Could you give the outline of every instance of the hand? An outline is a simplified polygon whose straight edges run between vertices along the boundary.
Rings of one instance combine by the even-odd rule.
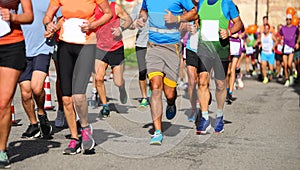
[[[54,36],[54,32],[50,32],[46,31],[44,33],[44,37],[47,38],[52,38]]]
[[[46,28],[45,28],[47,32],[52,33],[56,32],[58,29],[55,23],[52,21],[53,22],[48,22],[50,23],[46,24]]]
[[[168,13],[164,15],[164,19],[166,23],[176,23],[177,21],[177,17],[172,14],[169,10],[164,10]]]
[[[226,29],[223,29],[219,28],[220,37],[223,39],[225,39],[229,37],[228,32]]]
[[[81,30],[81,31],[85,33],[89,32],[93,29],[94,29],[91,22],[88,21],[84,22],[81,26],[80,24]]]
[[[10,21],[11,19],[11,15],[9,9],[0,7],[0,14],[2,18],[2,20],[6,21]]]
[[[192,35],[196,34],[198,30],[198,28],[196,24],[192,25],[191,26],[191,31],[190,31]]]
[[[146,19],[142,17],[136,20],[135,28],[143,28],[145,25],[145,21]]]
[[[122,33],[122,31],[120,27],[116,27],[118,28],[111,28],[112,32],[113,30],[112,35],[114,35],[116,37],[120,36]]]
[[[299,44],[297,42],[295,45],[295,49],[299,49]]]

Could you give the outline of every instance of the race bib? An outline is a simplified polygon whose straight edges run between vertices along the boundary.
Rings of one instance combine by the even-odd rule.
[[[193,49],[197,50],[198,46],[199,32],[196,33],[190,36],[190,47]]]
[[[293,53],[294,50],[295,49],[287,45],[284,45],[284,54],[288,54]]]
[[[83,33],[80,26],[84,24],[87,20],[75,18],[69,18],[71,19],[66,19],[64,23],[63,24],[63,32],[62,36],[63,40],[67,42],[80,43],[85,43],[86,41],[86,33]]]
[[[240,42],[230,42],[230,54],[233,55],[240,55],[240,49],[241,45]]]
[[[10,22],[9,22],[2,20],[2,16],[0,14],[0,37],[1,37],[7,34],[11,31],[10,26]]]
[[[277,44],[277,50],[282,52],[283,46],[279,44],[278,46]]]
[[[219,41],[219,20],[202,20],[201,25],[201,36],[203,41]]]
[[[246,53],[247,55],[255,53],[254,52],[253,47],[246,47]]]

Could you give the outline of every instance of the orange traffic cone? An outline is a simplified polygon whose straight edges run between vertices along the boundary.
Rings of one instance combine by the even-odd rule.
[[[45,97],[44,109],[47,110],[53,110],[54,108],[52,105],[51,97],[50,84],[49,73],[46,78],[44,83]]]

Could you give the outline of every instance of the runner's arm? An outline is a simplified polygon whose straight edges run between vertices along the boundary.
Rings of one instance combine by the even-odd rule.
[[[18,24],[29,24],[33,22],[34,17],[33,13],[31,0],[21,0],[22,7],[23,13],[21,14],[14,14],[10,13],[9,9],[1,7],[0,8],[0,15],[2,16],[2,20],[7,21]]]
[[[132,20],[128,13],[124,10],[125,9],[120,6],[121,5],[116,4],[116,10],[117,16],[119,16],[124,22],[120,27],[122,31],[126,30],[132,23]]]

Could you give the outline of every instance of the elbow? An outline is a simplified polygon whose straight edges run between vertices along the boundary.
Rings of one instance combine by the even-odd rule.
[[[32,11],[31,13],[29,13],[28,12],[26,21],[24,21],[24,24],[31,24],[34,20],[34,16]]]

